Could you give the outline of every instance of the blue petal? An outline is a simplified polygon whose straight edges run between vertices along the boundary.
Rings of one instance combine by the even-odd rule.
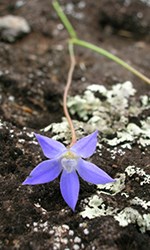
[[[47,160],[42,162],[39,165],[33,169],[30,174],[22,184],[24,185],[28,184],[29,185],[33,185],[46,183],[52,181],[56,178],[57,178],[60,173],[62,169],[62,168],[59,162],[55,160]]]
[[[95,184],[105,184],[110,182],[114,182],[115,180],[111,178],[108,174],[99,168],[95,165],[82,159],[80,159],[78,163],[77,170],[79,174],[85,181]]]
[[[58,155],[62,153],[66,150],[66,147],[61,143],[55,140],[49,138],[45,136],[43,136],[39,134],[35,134],[36,137],[43,151],[44,155],[48,158],[54,158]]]
[[[97,137],[98,131],[95,131],[95,132],[85,137],[84,137],[76,142],[71,148],[71,150],[72,150],[77,153],[75,154],[82,156],[80,157],[86,158],[90,157],[94,152],[96,148],[97,141]]]
[[[74,212],[76,204],[78,199],[79,191],[79,181],[77,173],[74,171],[70,173],[69,173],[64,170],[61,176],[60,183],[60,185],[61,193],[65,201],[68,205]]]

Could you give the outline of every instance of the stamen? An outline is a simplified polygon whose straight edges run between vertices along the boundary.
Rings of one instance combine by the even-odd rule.
[[[74,159],[62,158],[61,161],[62,166],[64,169],[65,170],[69,173],[70,173],[76,169],[77,163],[78,162],[77,159]]]
[[[62,167],[69,173],[76,169],[77,164],[78,162],[78,158],[76,154],[70,151],[68,151],[62,156],[61,161]]]

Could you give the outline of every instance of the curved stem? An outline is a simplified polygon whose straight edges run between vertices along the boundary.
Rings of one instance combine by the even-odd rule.
[[[70,147],[75,143],[77,139],[76,140],[76,135],[73,123],[72,124],[72,120],[69,114],[67,106],[67,99],[68,93],[72,80],[72,78],[76,62],[75,61],[74,51],[73,48],[73,44],[69,43],[69,51],[71,63],[70,64],[70,68],[68,74],[67,83],[65,87],[63,98],[63,107],[64,113],[66,117],[71,130],[72,138],[71,144],[68,146]]]
[[[121,59],[109,52],[104,49],[101,48],[88,42],[81,40],[77,38],[72,38],[74,39],[70,39],[70,43],[71,42],[74,44],[90,49],[93,51],[94,51],[114,61],[122,66],[140,78],[149,84],[150,84],[150,79],[138,71]]]

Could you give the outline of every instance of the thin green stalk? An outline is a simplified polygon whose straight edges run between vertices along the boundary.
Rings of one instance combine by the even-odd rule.
[[[64,13],[62,9],[57,0],[54,0],[53,3],[52,3],[55,10],[61,20],[69,34],[71,38],[77,38],[77,36],[75,31],[73,27],[67,17]]]
[[[121,65],[125,68],[127,69],[134,74],[139,77],[143,80],[149,84],[150,84],[150,79],[141,73],[125,62],[121,59],[109,52],[104,49],[101,48],[88,42],[78,39],[71,39],[72,43],[78,45],[92,50],[112,60]]]
[[[65,27],[69,34],[71,38],[69,41],[73,44],[81,46],[92,50],[114,61],[122,66],[137,76],[143,80],[147,83],[150,84],[150,79],[138,71],[121,59],[102,48],[87,42],[82,40],[78,39],[75,31],[73,27],[67,17],[64,13],[62,9],[57,0],[54,0],[53,2],[53,6],[55,10]]]

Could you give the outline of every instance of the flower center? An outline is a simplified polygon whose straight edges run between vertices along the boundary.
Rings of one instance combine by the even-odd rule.
[[[69,151],[68,151],[62,156],[61,161],[62,167],[69,173],[71,173],[74,169],[75,171],[78,162],[78,158],[73,152]]]

